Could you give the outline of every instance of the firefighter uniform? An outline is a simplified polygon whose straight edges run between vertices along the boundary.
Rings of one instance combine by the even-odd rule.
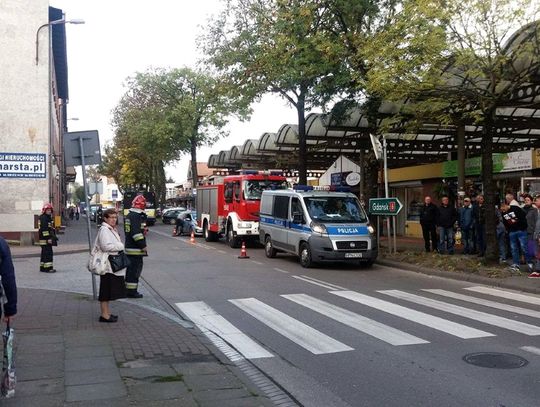
[[[125,244],[125,252],[129,259],[129,265],[126,272],[126,281],[127,297],[136,298],[143,297],[138,291],[138,284],[140,276],[142,272],[143,264],[143,257],[147,255],[146,246],[147,246],[145,237],[146,231],[146,216],[143,210],[138,208],[131,208],[124,220]]]
[[[39,245],[41,246],[40,269],[41,272],[53,273],[55,271],[53,267],[53,251],[52,247],[56,242],[56,235],[52,215],[43,212],[39,219]]]

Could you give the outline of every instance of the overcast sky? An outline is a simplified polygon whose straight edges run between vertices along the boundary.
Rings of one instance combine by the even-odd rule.
[[[80,120],[68,120],[69,131],[89,130],[98,129],[102,146],[112,140],[111,112],[125,91],[123,84],[127,77],[152,67],[174,67],[189,66],[194,67],[199,56],[195,41],[211,14],[219,11],[222,5],[221,0],[155,0],[151,1],[133,0],[116,0],[112,1],[98,0],[50,0],[50,5],[63,10],[67,19],[85,19],[85,25],[67,25],[67,45],[69,76],[69,94],[68,117]],[[206,162],[210,154],[229,149],[234,145],[241,145],[247,138],[258,139],[263,132],[276,132],[283,123],[296,123],[296,112],[275,96],[265,96],[261,103],[254,105],[254,114],[249,122],[241,123],[234,120],[229,126],[230,136],[211,147],[198,149],[198,161]],[[167,172],[177,183],[186,180],[189,157],[185,156],[175,165],[167,168]]]

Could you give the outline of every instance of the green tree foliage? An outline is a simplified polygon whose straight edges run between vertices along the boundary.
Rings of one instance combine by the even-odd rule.
[[[229,0],[224,12],[214,20],[205,36],[201,40],[208,61],[222,76],[231,94],[251,102],[266,93],[277,93],[296,109],[298,118],[299,158],[298,169],[300,183],[306,183],[306,136],[305,121],[306,111],[316,107],[323,107],[344,88],[344,61],[342,57],[343,50],[330,28],[330,10],[324,1],[304,0]]]

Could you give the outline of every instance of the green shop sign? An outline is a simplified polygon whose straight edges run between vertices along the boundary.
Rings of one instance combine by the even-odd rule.
[[[526,150],[528,151],[523,151],[508,153],[497,153],[493,154],[493,173],[496,173],[527,170],[532,168],[532,150]],[[480,175],[482,170],[481,157],[476,157],[465,160],[465,175],[467,176]],[[457,177],[458,173],[458,160],[453,161],[447,161],[443,163],[443,177]]]

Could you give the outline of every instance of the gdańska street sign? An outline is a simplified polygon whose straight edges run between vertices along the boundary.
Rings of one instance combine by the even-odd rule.
[[[375,215],[394,216],[398,214],[403,207],[402,203],[400,202],[398,198],[392,197],[390,198],[377,198],[369,199],[369,214]]]

